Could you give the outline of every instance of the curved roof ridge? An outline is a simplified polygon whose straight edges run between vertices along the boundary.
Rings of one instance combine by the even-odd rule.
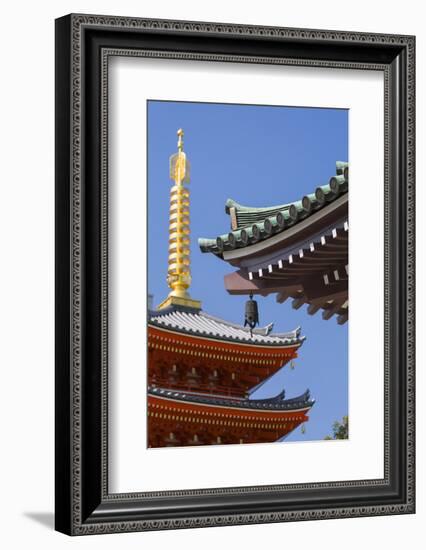
[[[293,227],[319,210],[325,209],[337,199],[348,192],[349,180],[349,163],[344,161],[336,161],[336,172],[325,185],[321,185],[315,188],[313,192],[304,196],[298,200],[280,205],[265,207],[251,207],[245,206],[228,197],[224,210],[231,216],[231,231],[220,235],[215,238],[199,238],[198,243],[202,253],[210,252],[222,257],[224,251],[233,250],[237,248],[244,248],[259,242],[264,241],[278,233],[284,232],[288,228]]]
[[[269,212],[277,212],[281,210],[288,209],[292,203],[287,203],[280,205],[261,207],[256,207],[246,206],[242,205],[231,198],[228,198],[225,204],[225,209],[226,213],[230,214],[230,208],[234,208],[240,212],[260,212],[264,213]]]
[[[304,393],[300,395],[286,400],[289,404],[290,403],[302,400],[310,400],[310,390],[308,389],[306,389]]]
[[[285,399],[283,390],[277,395],[270,398],[260,399],[255,399],[241,398],[237,399],[226,396],[203,394],[193,392],[149,386],[147,394],[177,401],[184,401],[203,404],[246,409],[274,411],[280,411],[293,410],[307,407],[311,408],[314,404],[315,400],[310,398],[309,389],[299,396],[289,399]]]
[[[200,311],[199,315],[207,318],[214,321],[236,329],[243,330],[248,333],[258,334],[264,336],[270,335],[271,337],[284,338],[295,338],[300,335],[301,327],[299,326],[295,329],[290,331],[278,333],[272,332],[273,327],[275,323],[270,323],[263,327],[255,328],[250,331],[250,327],[244,327],[240,324],[225,320],[207,313],[203,311]]]
[[[301,327],[300,325],[297,327],[292,331],[289,332],[294,336],[292,337],[299,337],[301,332]],[[283,332],[281,333],[274,333],[275,336],[280,337],[284,337],[290,333],[288,332]],[[305,338],[303,335],[301,338]]]
[[[239,324],[230,322],[208,314],[202,311],[189,311],[175,307],[169,309],[165,314],[162,310],[159,315],[152,314],[149,318],[149,323],[158,327],[184,333],[204,336],[210,338],[243,343],[253,345],[282,346],[300,346],[304,341],[306,337],[300,335],[300,326],[293,331],[276,334],[272,332],[273,325],[272,323],[264,327],[252,330]]]

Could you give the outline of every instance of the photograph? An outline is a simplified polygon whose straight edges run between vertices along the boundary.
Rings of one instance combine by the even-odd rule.
[[[147,333],[147,447],[152,448],[255,443],[325,441],[349,438],[348,394],[349,266],[348,251],[349,217],[348,109],[172,101],[147,100],[147,192],[148,208],[147,231],[148,300]]]

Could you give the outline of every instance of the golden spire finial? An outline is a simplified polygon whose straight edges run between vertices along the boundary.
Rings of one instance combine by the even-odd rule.
[[[183,129],[180,128],[177,132],[178,138],[178,151],[181,152],[183,151],[183,137],[184,133]]]
[[[174,182],[170,194],[169,241],[169,254],[167,283],[171,290],[168,297],[159,305],[159,309],[173,305],[177,305],[201,309],[201,302],[191,299],[187,291],[191,283],[190,260],[190,248],[189,189],[185,186],[190,180],[190,165],[183,150],[183,131],[181,127],[177,132],[178,138],[178,152],[170,156],[170,177]]]

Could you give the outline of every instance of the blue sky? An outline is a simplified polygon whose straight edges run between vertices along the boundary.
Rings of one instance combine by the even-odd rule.
[[[168,246],[168,216],[171,181],[169,177],[169,158],[177,149],[177,128],[184,128],[184,149],[191,163],[191,266],[192,276],[191,297],[201,300],[205,311],[230,321],[243,323],[246,297],[232,296],[225,291],[223,277],[234,268],[213,255],[200,253],[197,243],[198,237],[213,237],[229,231],[230,221],[224,210],[226,199],[231,198],[242,204],[252,206],[268,206],[296,200],[327,182],[335,172],[335,160],[348,160],[348,111],[340,109],[222,104],[163,101],[148,101],[148,290],[154,297],[154,304],[159,304],[169,293],[166,281]],[[266,298],[257,297],[261,326],[273,322],[275,331],[288,331],[299,325],[307,339],[301,348],[293,371],[287,365],[256,393],[256,397],[272,396],[285,388],[287,397],[294,397],[309,388],[316,401],[302,435],[300,427],[289,435],[285,441],[322,439],[331,432],[332,424],[348,413],[348,324],[339,326],[334,318],[324,322],[320,313],[309,317],[305,306],[296,311],[291,306],[291,302],[276,303],[274,294]]]

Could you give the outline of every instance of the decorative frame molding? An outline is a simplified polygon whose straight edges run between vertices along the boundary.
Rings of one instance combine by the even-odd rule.
[[[349,517],[414,513],[414,384],[414,285],[415,41],[414,37],[346,32],[84,15],[70,15],[56,20],[56,405],[56,529],[71,535]],[[385,82],[385,318],[385,431],[384,436],[385,474],[383,480],[371,480],[145,493],[109,494],[107,469],[108,339],[108,241],[108,165],[107,142],[108,108],[108,58],[118,55],[161,58],[275,64],[383,71]],[[176,497],[186,500],[184,506],[176,507]]]

